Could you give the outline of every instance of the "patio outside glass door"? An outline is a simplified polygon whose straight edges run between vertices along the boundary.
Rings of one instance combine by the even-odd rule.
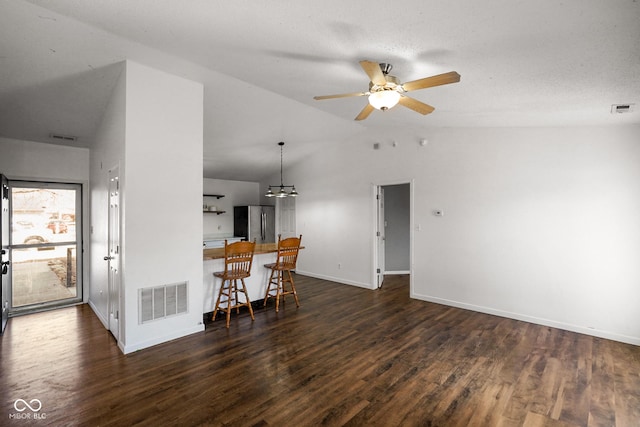
[[[82,301],[81,264],[82,255],[81,236],[81,185],[75,184],[10,181],[11,200],[10,204],[11,218],[11,309],[12,314],[50,308]]]

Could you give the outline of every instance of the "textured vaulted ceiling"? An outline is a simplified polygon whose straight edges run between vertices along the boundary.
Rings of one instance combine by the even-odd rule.
[[[322,148],[322,144],[371,128],[388,132],[400,127],[424,135],[431,127],[522,126],[564,126],[640,124],[640,112],[611,115],[611,104],[640,103],[640,4],[635,0],[553,0],[529,1],[507,0],[312,1],[114,0],[3,0],[0,4],[0,136],[48,142],[50,132],[80,136],[75,144],[89,147],[123,60],[128,59],[205,83],[204,175],[227,179],[257,180],[271,172],[279,158],[277,141],[286,140],[285,161],[292,161]],[[392,63],[394,73],[402,82],[454,70],[463,76],[460,83],[413,92],[412,96],[437,108],[426,117],[399,106],[387,112],[374,111],[365,122],[352,121],[367,101],[362,97],[315,101],[312,96],[368,90],[368,79],[357,63],[363,59]]]

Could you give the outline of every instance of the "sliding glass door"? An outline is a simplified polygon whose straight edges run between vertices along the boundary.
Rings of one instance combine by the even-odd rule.
[[[82,256],[81,185],[75,184],[10,181],[11,198],[10,203],[12,279],[11,284],[11,314],[50,308],[82,301],[81,264]]]

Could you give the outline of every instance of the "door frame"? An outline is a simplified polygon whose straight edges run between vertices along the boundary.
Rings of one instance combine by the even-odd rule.
[[[409,199],[410,231],[409,243],[410,271],[410,295],[413,295],[414,285],[413,281],[414,275],[414,233],[415,229],[414,224],[414,195],[415,179],[401,179],[397,180],[381,181],[372,184],[372,198],[372,235],[372,272],[371,281],[373,290],[381,287],[378,283],[378,270],[381,257],[384,259],[384,254],[380,254],[378,237],[377,235],[379,223],[384,221],[384,218],[378,219],[378,215],[381,209],[379,205],[378,195],[382,189],[382,187],[394,185],[409,184],[410,200]]]
[[[107,255],[103,257],[107,264],[107,317],[108,329],[119,344],[121,341],[121,330],[122,326],[120,320],[122,312],[121,295],[122,295],[121,282],[121,230],[120,226],[121,222],[121,193],[119,165],[116,165],[108,170],[108,178],[107,219],[108,223],[107,230]],[[117,204],[115,207],[112,205],[114,197]],[[115,190],[116,194],[111,193]]]
[[[384,186],[380,185],[376,187],[376,218],[375,222],[376,226],[375,239],[376,243],[375,246],[377,251],[376,262],[374,266],[375,270],[375,284],[377,288],[381,288],[383,284],[386,270],[386,229]]]
[[[76,297],[67,299],[22,306],[17,308],[10,302],[9,317],[27,314],[81,304],[87,301],[88,297],[87,279],[85,275],[85,260],[84,245],[87,191],[88,183],[81,181],[72,181],[48,179],[40,177],[34,178],[8,178],[10,193],[10,199],[14,188],[23,188],[32,185],[41,188],[61,188],[68,187],[77,191],[76,198],[75,222],[76,238]],[[16,245],[19,250],[22,245],[10,242],[11,253]],[[9,290],[10,300],[13,298],[13,282]],[[10,221],[12,221],[13,207],[10,207]],[[43,244],[46,246],[53,246],[50,244]],[[13,271],[9,272],[13,275]]]
[[[10,211],[9,186],[8,179],[5,175],[0,174],[1,181],[0,194],[1,201],[0,210],[1,226],[0,235],[2,255],[0,255],[0,268],[4,271],[0,272],[1,278],[0,305],[1,312],[0,334],[4,332],[8,322],[10,304],[11,274],[12,276],[11,265],[11,253],[9,244],[10,236],[9,237],[10,230],[9,217]]]

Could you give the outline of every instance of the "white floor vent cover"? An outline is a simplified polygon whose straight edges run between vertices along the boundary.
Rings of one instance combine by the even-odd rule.
[[[175,284],[139,289],[139,322],[143,323],[188,312],[188,287],[186,282]]]

